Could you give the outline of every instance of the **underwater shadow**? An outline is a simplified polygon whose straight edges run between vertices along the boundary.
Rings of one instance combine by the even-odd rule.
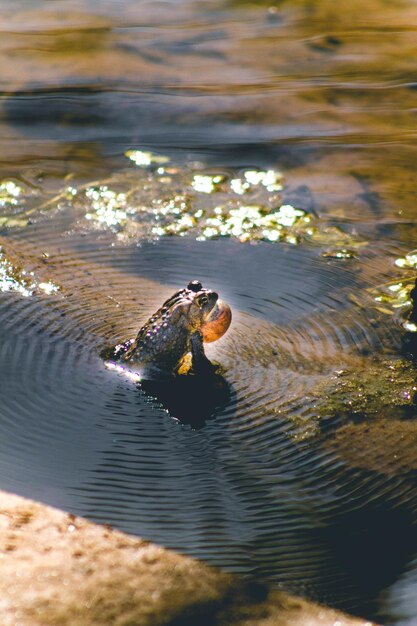
[[[138,383],[138,390],[147,395],[150,400],[157,403],[168,412],[171,417],[196,429],[204,427],[207,420],[213,417],[215,413],[230,403],[235,393],[231,384],[218,372],[205,375],[183,375],[163,380],[144,380]]]

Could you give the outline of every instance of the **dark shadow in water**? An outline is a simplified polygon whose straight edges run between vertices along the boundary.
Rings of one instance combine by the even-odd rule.
[[[404,334],[402,344],[402,351],[407,357],[411,358],[414,363],[417,359],[417,333],[413,332],[408,332]]]
[[[230,384],[220,374],[214,373],[209,375],[185,375],[163,380],[142,381],[138,386],[145,393],[160,404],[174,418],[185,424],[188,424],[194,428],[202,428],[208,419],[213,416],[215,412],[229,404],[234,393]]]
[[[241,125],[232,121],[227,123],[227,135],[224,121],[220,119],[216,125],[208,119],[204,110],[195,110],[195,98],[182,96],[179,100],[161,90],[157,91],[157,100],[154,93],[142,93],[141,88],[133,90],[110,82],[105,84],[79,85],[34,88],[31,84],[3,96],[2,105],[3,123],[7,128],[16,129],[29,143],[36,142],[36,159],[42,162],[46,155],[58,161],[56,154],[52,149],[71,153],[82,146],[85,153],[99,171],[103,171],[103,155],[114,157],[122,155],[126,149],[142,149],[146,146],[171,155],[173,145],[177,159],[183,150],[189,158],[203,159],[208,164],[247,167],[251,165],[261,167],[278,162],[282,168],[296,167],[317,159],[317,147],[313,145],[294,146],[292,141],[277,140],[274,136],[251,137],[249,141],[241,137]],[[27,146],[21,154],[18,173],[28,158]],[[118,163],[123,166],[127,163],[123,157]]]
[[[415,511],[411,510],[410,503],[400,506],[398,502],[390,503],[388,498],[377,501],[364,501],[355,508],[349,511],[344,510],[335,515],[317,534],[322,534],[323,543],[327,546],[336,566],[344,571],[351,586],[354,587],[353,594],[359,601],[359,607],[346,606],[342,601],[340,608],[347,609],[366,617],[385,621],[386,615],[379,615],[381,594],[401,576],[417,550],[416,521]]]
[[[175,419],[194,428],[202,428],[208,419],[218,410],[223,408],[230,403],[232,397],[237,395],[232,391],[232,387],[220,373],[221,368],[216,364],[213,368],[201,373],[190,373],[173,376],[164,376],[152,379],[145,379],[138,381],[138,389],[145,394],[158,405],[165,410]],[[106,347],[100,351],[101,358],[109,364],[119,363],[120,355],[132,344],[128,340],[121,350],[119,346]]]

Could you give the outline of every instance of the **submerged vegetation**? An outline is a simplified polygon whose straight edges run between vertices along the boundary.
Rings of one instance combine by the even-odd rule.
[[[325,258],[344,259],[355,258],[357,250],[366,245],[366,241],[337,227],[309,211],[282,201],[281,194],[285,184],[282,173],[275,170],[248,169],[214,172],[205,168],[202,163],[190,162],[181,166],[169,164],[169,157],[143,151],[127,151],[126,155],[138,168],[134,171],[127,169],[108,179],[78,186],[64,184],[63,191],[49,199],[46,204],[29,202],[22,187],[11,181],[3,181],[2,205],[7,208],[14,207],[12,212],[6,210],[2,218],[3,225],[9,228],[25,227],[31,220],[42,219],[42,216],[64,211],[79,216],[78,228],[86,228],[88,221],[93,228],[112,231],[120,243],[131,243],[171,236],[189,236],[201,241],[225,237],[236,239],[242,243],[267,242],[283,242],[294,245],[304,241],[324,247],[322,253]]]

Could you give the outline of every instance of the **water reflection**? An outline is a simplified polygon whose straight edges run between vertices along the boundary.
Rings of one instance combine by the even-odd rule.
[[[195,428],[202,428],[208,419],[212,418],[216,411],[231,403],[232,389],[225,378],[217,373],[210,376],[181,376],[173,380],[157,381],[143,381],[140,385],[140,389],[153,398],[173,417],[183,424],[188,424]]]
[[[40,168],[49,175],[60,168],[83,175],[111,167],[125,149],[147,145],[169,151],[183,149],[220,161],[263,164],[280,158],[282,167],[295,166],[299,179],[313,183],[311,167],[316,164],[313,191],[320,191],[319,206],[335,209],[342,188],[329,199],[317,175],[326,183],[336,174],[346,178],[346,186],[356,184],[347,174],[356,171],[394,205],[400,198],[403,215],[413,213],[412,184],[403,169],[414,168],[416,157],[413,134],[414,76],[409,60],[413,58],[415,7],[411,2],[387,4],[381,0],[367,0],[365,23],[357,17],[363,13],[357,3],[343,3],[336,11],[331,3],[321,0],[312,7],[302,2],[279,4],[211,1],[203,5],[187,0],[175,3],[175,16],[171,5],[156,3],[68,1],[54,7],[39,1],[17,12],[6,1],[0,11],[2,76],[0,105],[3,113],[1,135],[4,170],[19,173],[28,168]],[[103,156],[116,158],[107,162]]]

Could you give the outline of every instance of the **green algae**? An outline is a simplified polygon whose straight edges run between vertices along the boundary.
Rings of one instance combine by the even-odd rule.
[[[352,360],[344,369],[335,370],[327,375],[316,376],[305,398],[305,405],[309,407],[308,411],[300,413],[293,409],[277,412],[276,417],[285,418],[291,426],[291,437],[295,442],[300,443],[316,439],[327,441],[336,435],[342,441],[344,431],[350,432],[348,425],[362,423],[370,427],[377,422],[383,422],[386,430],[391,421],[397,424],[408,423],[410,415],[415,416],[417,409],[417,373],[412,362],[402,358],[375,358],[373,364],[367,359]],[[348,446],[348,442],[342,444]]]
[[[416,406],[417,374],[412,363],[404,359],[387,359],[370,365],[369,361],[363,367],[338,371],[330,379],[319,384],[309,398],[314,404],[318,418],[337,416],[354,416],[379,417],[396,409]]]

